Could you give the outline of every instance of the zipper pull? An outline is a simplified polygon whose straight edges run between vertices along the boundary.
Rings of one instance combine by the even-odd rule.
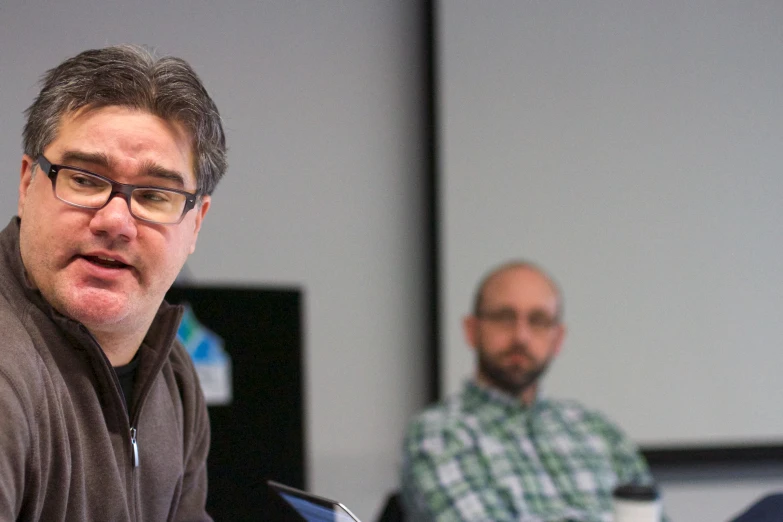
[[[130,428],[130,433],[132,449],[132,456],[131,454],[132,465],[134,468],[139,466],[139,461],[138,446],[136,437],[137,433],[137,428]]]

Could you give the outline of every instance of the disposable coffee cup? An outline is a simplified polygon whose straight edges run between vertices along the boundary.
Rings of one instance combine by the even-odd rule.
[[[614,522],[661,522],[662,514],[662,508],[659,494],[657,488],[653,485],[631,484],[624,484],[615,488],[613,492]]]

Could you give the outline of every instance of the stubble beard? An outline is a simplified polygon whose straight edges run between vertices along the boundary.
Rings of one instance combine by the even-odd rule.
[[[482,346],[478,348],[478,372],[489,384],[510,395],[518,396],[536,384],[547,371],[551,359],[547,359],[526,370],[516,366],[505,366],[497,362],[512,354],[520,354],[531,360],[526,345],[513,345],[495,357],[488,357]]]

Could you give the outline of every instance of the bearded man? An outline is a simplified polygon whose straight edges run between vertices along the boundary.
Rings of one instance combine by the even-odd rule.
[[[408,427],[404,443],[401,486],[403,505],[409,521],[547,521],[612,521],[612,490],[619,484],[653,482],[647,464],[632,441],[604,416],[573,401],[552,400],[539,395],[539,381],[561,350],[565,334],[561,291],[553,279],[534,263],[516,260],[493,269],[477,286],[473,312],[463,320],[466,342],[475,350],[477,363],[474,379],[467,381],[461,392],[415,416]]]

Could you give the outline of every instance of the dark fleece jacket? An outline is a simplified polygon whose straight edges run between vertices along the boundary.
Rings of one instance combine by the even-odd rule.
[[[84,326],[56,312],[27,281],[19,250],[19,218],[14,218],[0,234],[0,454],[0,521],[210,521],[205,511],[207,481],[206,462],[209,445],[209,421],[204,400],[190,357],[174,338],[183,310],[163,303],[140,348],[140,363],[129,418],[117,376],[96,340]],[[134,456],[133,432],[138,457]]]

